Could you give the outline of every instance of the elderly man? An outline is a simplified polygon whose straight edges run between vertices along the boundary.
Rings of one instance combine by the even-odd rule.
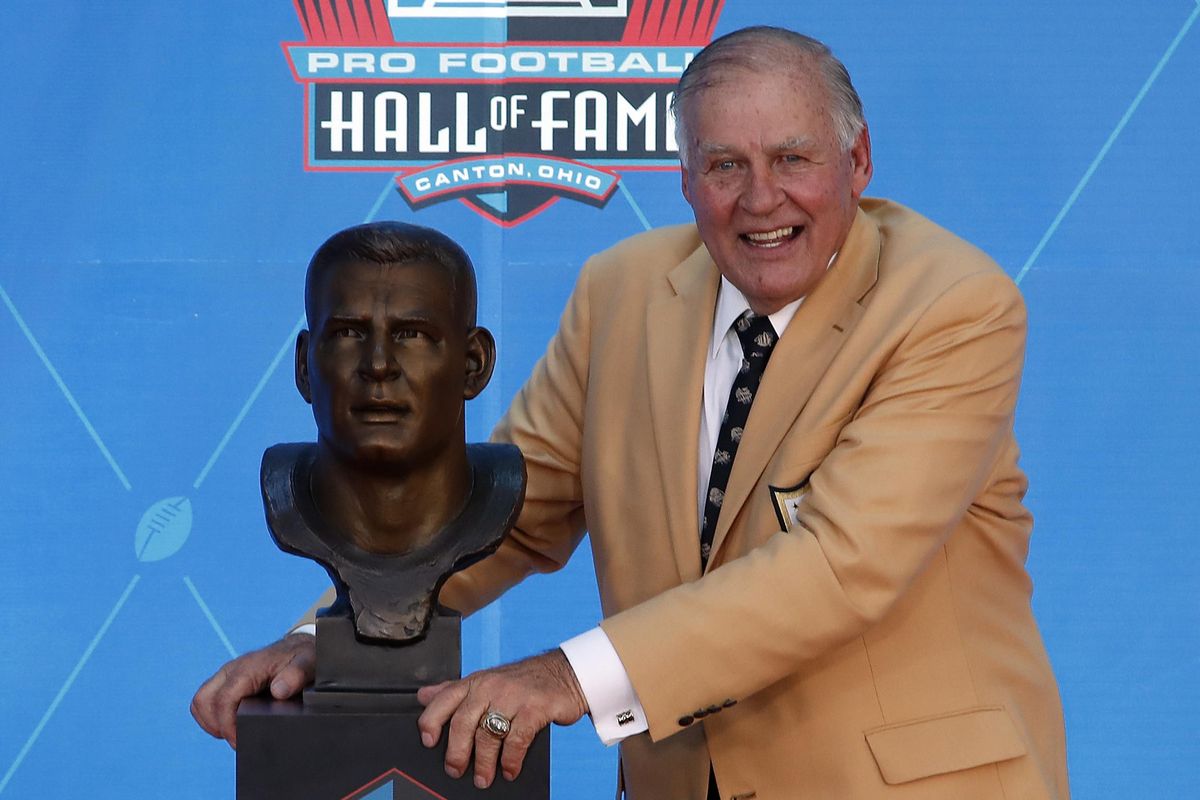
[[[473,755],[477,783],[516,773],[533,731],[589,713],[604,740],[621,742],[621,781],[629,798],[1064,798],[1068,795],[1062,715],[1057,690],[1030,608],[1031,583],[1024,567],[1031,525],[1012,427],[1024,348],[1025,312],[1013,283],[981,252],[900,205],[861,197],[872,175],[870,140],[858,97],[843,66],[817,41],[776,28],[751,28],[718,39],[698,55],[680,81],[677,97],[683,189],[697,223],[649,232],[616,245],[587,263],[546,354],[496,430],[496,438],[520,445],[530,470],[527,498],[516,529],[498,553],[447,584],[442,601],[465,611],[479,607],[530,572],[557,568],[589,529],[605,620],[554,652],[423,690],[422,736],[432,745],[448,723],[447,771],[462,774]],[[305,670],[276,666],[308,645],[284,641],[262,657],[260,686],[274,675],[277,695],[296,690]],[[506,739],[477,727],[489,711],[512,720]]]

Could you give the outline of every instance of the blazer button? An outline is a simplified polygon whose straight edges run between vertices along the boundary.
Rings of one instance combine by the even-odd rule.
[[[696,719],[702,719],[710,713],[707,709],[702,708],[696,710],[692,712],[692,716]]]
[[[723,703],[723,708],[728,708],[733,706],[737,704],[737,701],[733,699],[726,699]]]
[[[690,725],[694,722],[693,716],[688,715],[684,715],[678,719],[678,724],[682,727],[686,727]]]
[[[723,707],[716,705],[712,705],[705,709],[706,713],[711,714],[717,713],[721,711]]]

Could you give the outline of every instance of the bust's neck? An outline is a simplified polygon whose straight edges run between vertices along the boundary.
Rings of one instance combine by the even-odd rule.
[[[338,532],[366,551],[379,554],[402,554],[426,545],[444,528],[458,516],[466,504],[472,487],[471,467],[467,459],[465,446],[450,448],[429,462],[413,468],[384,471],[373,466],[350,463],[339,459],[319,443],[311,475],[312,499],[321,517]]]

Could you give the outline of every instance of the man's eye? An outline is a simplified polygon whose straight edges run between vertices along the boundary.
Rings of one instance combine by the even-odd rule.
[[[397,340],[406,339],[414,339],[425,336],[424,332],[416,329],[402,329],[396,332],[395,337]]]
[[[736,167],[736,163],[732,160],[727,159],[719,161],[714,164],[714,170],[721,172],[726,172],[731,171]]]
[[[350,327],[339,327],[334,330],[333,335],[337,338],[361,338],[361,334],[357,329]]]

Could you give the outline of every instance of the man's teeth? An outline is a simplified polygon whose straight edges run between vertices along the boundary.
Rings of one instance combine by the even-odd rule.
[[[755,245],[772,247],[779,246],[785,240],[792,236],[795,227],[786,227],[767,232],[755,232],[745,234],[746,238]]]

